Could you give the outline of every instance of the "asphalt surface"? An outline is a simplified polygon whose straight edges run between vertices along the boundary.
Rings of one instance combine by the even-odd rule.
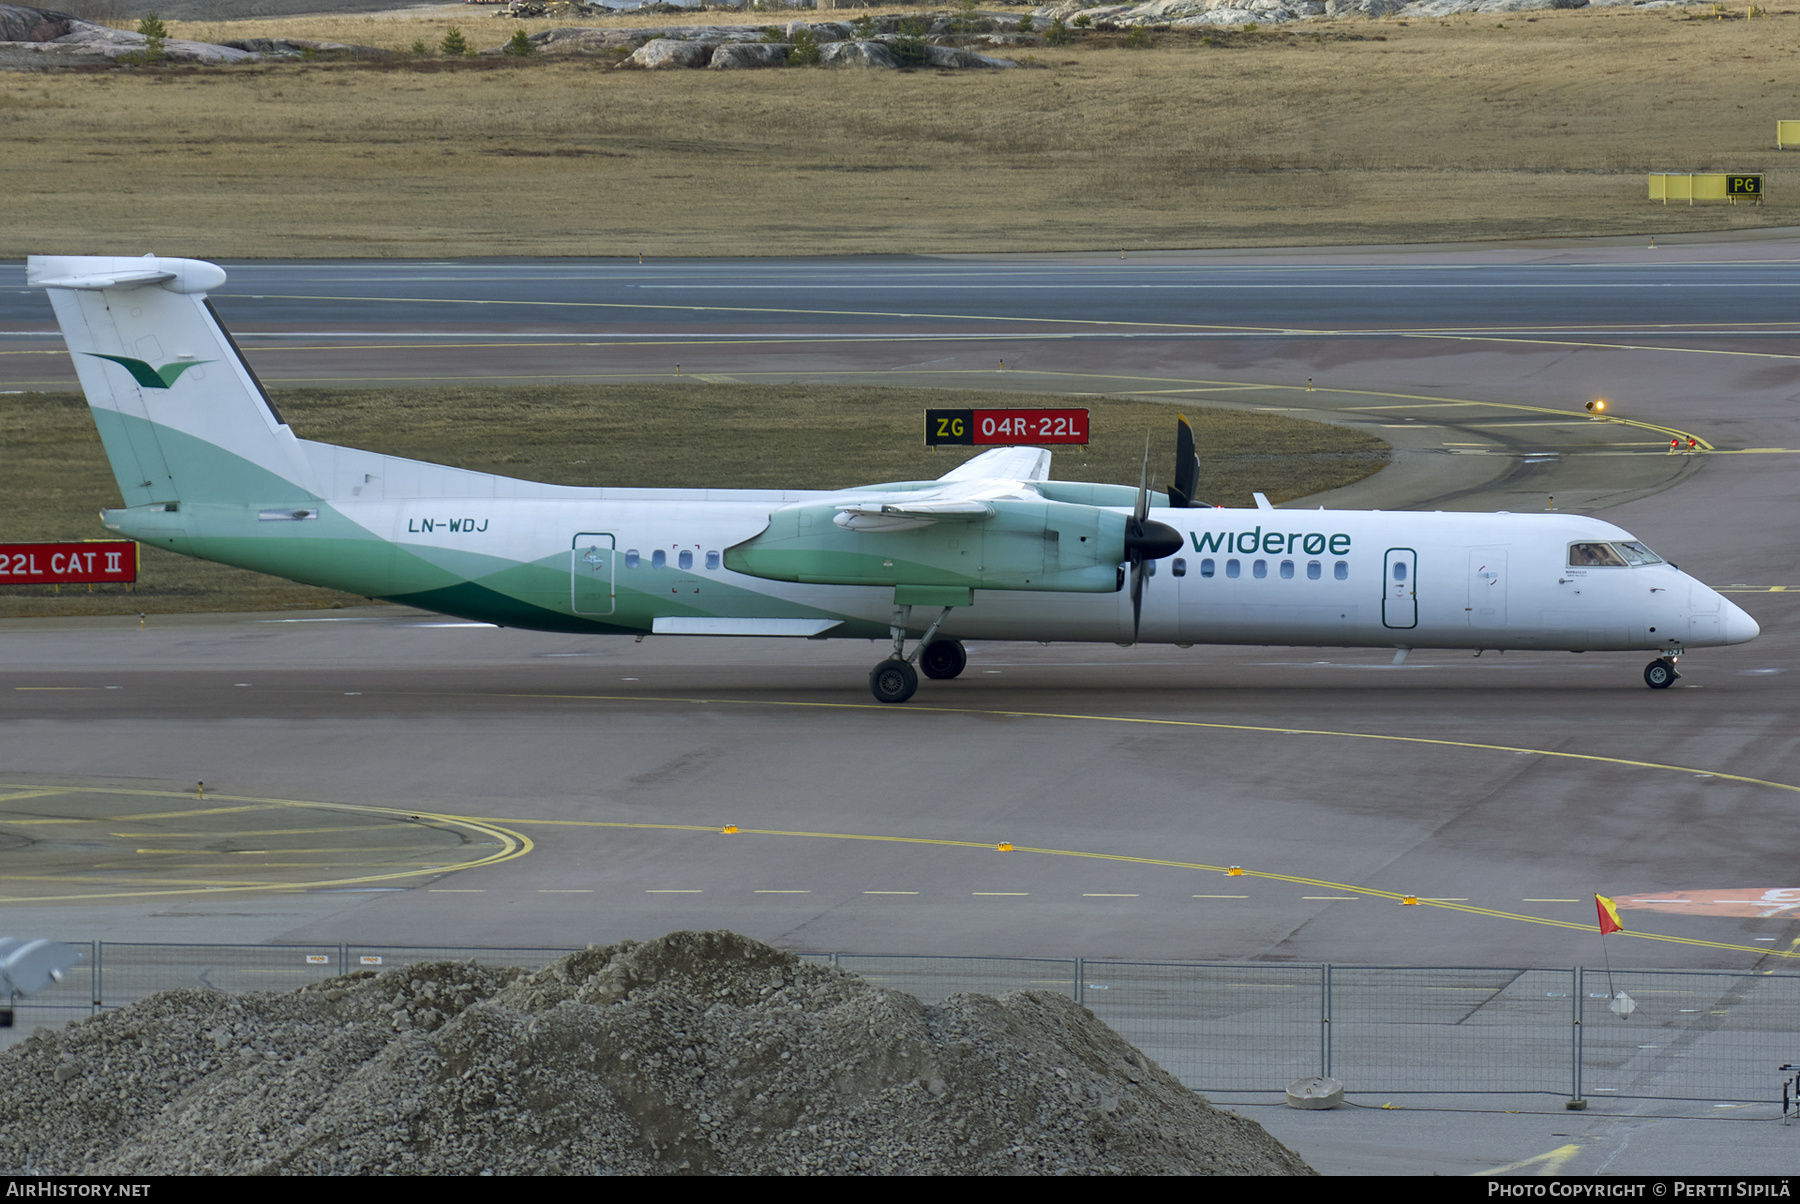
[[[1387,655],[1334,650],[975,645],[968,672],[897,709],[870,704],[862,679],[882,651],[866,644],[604,639],[450,625],[396,611],[318,615],[12,622],[0,629],[1,882],[10,912],[64,938],[562,945],[725,925],[792,948],[873,952],[1535,966],[1599,965],[1591,895],[1798,889],[1785,839],[1800,777],[1793,678],[1796,484],[1796,241],[1775,237],[1649,247],[1600,244],[1078,260],[237,266],[217,305],[270,385],[659,378],[808,379],[1111,393],[1278,408],[1372,427],[1400,449],[1389,470],[1311,505],[1600,511],[1747,608],[1765,633],[1752,645],[1689,655],[1675,690],[1646,691],[1635,655]],[[1779,907],[1767,918],[1626,910],[1627,935],[1606,938],[1613,964],[1799,971],[1800,930]],[[17,264],[1,278],[0,388],[68,387],[42,297],[21,294]],[[1421,1133],[1393,1139],[1372,1132],[1311,1155],[1342,1169],[1447,1169]],[[1595,1168],[1649,1167],[1594,1136]],[[1600,395],[1623,422],[1588,422],[1580,404]],[[1699,455],[1666,455],[1670,433],[1702,441]],[[1706,1139],[1727,1158],[1762,1139]]]

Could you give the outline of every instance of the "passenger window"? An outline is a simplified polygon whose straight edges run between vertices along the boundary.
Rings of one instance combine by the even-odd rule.
[[[1337,561],[1334,567],[1334,576],[1336,580],[1347,580],[1348,574],[1348,565],[1346,561]]]
[[[1289,580],[1293,578],[1295,570],[1294,562],[1285,559],[1280,566],[1280,575],[1282,579]]]
[[[1204,578],[1212,578],[1215,573],[1215,562],[1210,558],[1205,558],[1200,561],[1200,575]]]
[[[720,566],[720,553],[717,551],[708,551],[706,554],[705,567],[709,570],[717,570]]]
[[[666,554],[662,549],[657,549],[652,554],[652,567],[657,568],[661,568],[665,567],[667,562]]]
[[[1626,562],[1608,543],[1579,543],[1570,545],[1568,562],[1570,567],[1624,567]]]
[[[1310,580],[1317,580],[1321,579],[1322,571],[1321,563],[1316,561],[1308,562],[1307,569],[1307,578]]]
[[[1185,577],[1187,570],[1187,565],[1184,558],[1176,558],[1172,564],[1172,575],[1176,577]]]
[[[629,569],[634,569],[639,567],[640,559],[640,552],[636,549],[628,549],[625,554],[625,566]]]
[[[685,570],[690,570],[693,566],[693,556],[691,551],[687,550],[681,550],[678,555],[678,568]]]
[[[1266,578],[1268,569],[1267,561],[1259,559],[1254,562],[1252,568],[1253,576],[1257,579],[1261,579]]]
[[[1157,562],[1153,559],[1145,561],[1145,577],[1152,577],[1156,574]]]
[[[1240,577],[1240,562],[1234,558],[1226,562],[1226,577],[1234,579]]]
[[[1407,566],[1405,562],[1401,561],[1397,561],[1393,563],[1392,570],[1393,579],[1397,582],[1406,580],[1407,574]]]

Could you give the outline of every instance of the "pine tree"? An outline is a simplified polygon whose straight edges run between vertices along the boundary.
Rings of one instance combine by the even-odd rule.
[[[156,12],[149,12],[141,21],[137,32],[145,37],[144,57],[146,61],[159,61],[164,57],[168,35],[167,29]]]
[[[447,31],[440,45],[441,52],[447,56],[460,57],[470,53],[470,48],[464,36],[456,26],[451,26]]]
[[[504,48],[503,53],[517,57],[523,57],[532,54],[535,48],[524,28],[518,28]]]

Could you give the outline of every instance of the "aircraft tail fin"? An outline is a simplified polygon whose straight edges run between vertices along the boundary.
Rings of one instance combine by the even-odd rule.
[[[137,258],[35,255],[28,259],[27,284],[47,289],[126,506],[197,502],[284,504],[318,499],[309,463],[205,295],[225,282],[225,271],[208,262],[148,256]]]

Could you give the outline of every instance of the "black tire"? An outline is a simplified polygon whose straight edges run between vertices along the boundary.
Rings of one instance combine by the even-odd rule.
[[[1644,678],[1646,685],[1653,689],[1665,689],[1670,687],[1679,676],[1672,661],[1660,658],[1647,665],[1644,671]]]
[[[919,667],[926,677],[938,680],[954,679],[963,671],[967,663],[966,652],[960,642],[955,640],[935,640],[924,649],[919,661]]]
[[[900,659],[889,659],[880,663],[871,671],[869,680],[871,692],[877,701],[892,704],[903,703],[912,697],[918,687],[918,676],[912,665]]]

